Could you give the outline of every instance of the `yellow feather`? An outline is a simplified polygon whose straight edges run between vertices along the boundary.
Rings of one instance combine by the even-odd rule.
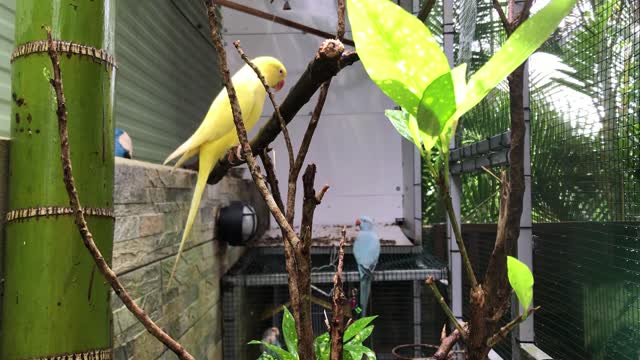
[[[178,166],[188,159],[199,153],[199,169],[197,181],[180,245],[168,284],[171,286],[187,238],[195,221],[203,191],[209,174],[216,162],[223,156],[227,149],[238,143],[238,139],[226,89],[223,89],[216,97],[202,123],[190,138],[179,147],[165,160],[165,164],[177,157],[182,155],[174,167]],[[248,132],[254,127],[261,115],[266,96],[266,91],[257,76],[249,66],[246,65],[233,76],[232,81],[236,90],[245,126]],[[285,79],[287,72],[283,65],[276,59],[269,57],[260,57],[252,60],[260,69],[270,87],[274,87]]]

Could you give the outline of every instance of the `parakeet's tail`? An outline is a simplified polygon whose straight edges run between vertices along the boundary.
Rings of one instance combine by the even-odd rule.
[[[186,161],[188,160],[197,154],[198,154],[199,148],[196,148],[189,151],[185,152],[182,156],[173,166],[171,170],[171,172],[172,172]]]
[[[178,263],[182,254],[186,240],[189,235],[197,214],[202,195],[205,187],[208,176],[213,167],[216,162],[226,149],[225,144],[221,141],[215,141],[217,142],[206,143],[200,147],[199,169],[197,181],[189,211],[187,220],[179,248],[167,287],[170,287],[174,278]]]
[[[193,151],[195,149],[197,153],[197,149],[201,146],[196,145],[198,144],[193,141],[193,136],[190,138],[181,145],[172,153],[167,157],[163,163],[163,165],[165,165],[169,162],[181,155],[186,154]]]
[[[370,294],[371,290],[371,285],[373,278],[373,273],[368,269],[363,268],[359,266],[360,278],[360,306],[362,310],[361,315],[363,317],[365,317]]]

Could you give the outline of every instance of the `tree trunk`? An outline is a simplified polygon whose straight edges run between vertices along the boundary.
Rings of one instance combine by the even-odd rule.
[[[110,288],[95,267],[93,259],[84,246],[69,207],[69,200],[63,182],[55,95],[49,81],[52,77],[51,62],[47,54],[45,25],[50,27],[59,53],[67,101],[70,145],[75,177],[81,203],[98,246],[107,260],[111,258],[114,221],[112,207],[114,165],[112,112],[114,87],[113,46],[114,18],[110,2],[99,0],[79,2],[24,0],[16,3],[15,43],[19,45],[14,53],[12,69],[12,118],[10,157],[9,201],[6,228],[6,252],[4,289],[2,311],[2,344],[0,358],[10,360],[46,357],[61,354],[91,354],[97,359],[110,358],[112,333],[111,328]]]

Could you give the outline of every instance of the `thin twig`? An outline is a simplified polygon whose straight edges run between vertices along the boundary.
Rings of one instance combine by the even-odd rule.
[[[261,194],[279,226],[285,234],[294,245],[298,243],[299,239],[296,235],[292,227],[286,220],[284,215],[280,210],[273,196],[268,189],[255,159],[250,145],[248,139],[235,89],[232,83],[226,59],[226,52],[220,35],[218,31],[218,23],[215,6],[211,3],[208,7],[208,16],[211,35],[212,40],[217,51],[218,65],[223,77],[225,85],[231,105],[233,118],[239,141],[242,146],[244,156],[247,162],[249,169],[257,188]]]
[[[287,219],[293,222],[294,213],[295,209],[294,204],[298,177],[309,149],[311,141],[318,124],[328,93],[329,87],[331,83],[331,78],[322,84],[317,102],[306,130],[298,153],[295,160],[294,165],[290,170],[288,184],[287,207]],[[326,40],[321,47],[322,51],[326,53],[334,52],[341,54],[344,52],[344,45],[338,40]]]
[[[441,307],[450,321],[453,323],[456,328],[460,333],[462,337],[466,339],[466,333],[462,327],[462,326],[458,321],[445,301],[439,290],[436,285],[432,276],[429,276],[426,281],[426,284],[429,286]]]
[[[417,16],[417,18],[423,22],[425,22],[428,18],[430,14],[430,13],[434,6],[436,2],[436,0],[425,0],[422,7],[419,12]]]
[[[497,12],[504,28],[508,35],[511,33],[511,25],[502,7],[499,2],[499,0],[493,0],[493,6],[494,8]]]
[[[267,175],[267,180],[271,188],[271,191],[276,202],[281,211],[284,211],[284,206],[279,188],[278,180],[275,172],[275,168],[273,163],[268,153],[269,149],[265,148],[260,155],[262,161]]]
[[[515,318],[507,324],[500,328],[499,331],[487,340],[487,346],[491,348],[504,339],[505,339],[508,334],[519,324],[526,319],[521,315]],[[531,308],[527,310],[528,317],[529,316],[541,308],[538,305],[537,307]]]
[[[489,175],[493,177],[500,182],[503,181],[497,175],[488,168],[484,166],[481,166],[482,170],[489,174]]]
[[[347,301],[343,290],[342,276],[344,261],[344,248],[346,241],[346,226],[343,226],[339,249],[338,266],[334,278],[333,296],[332,313],[333,313],[330,330],[330,339],[331,343],[330,356],[330,360],[342,360],[344,325],[344,305]]]
[[[525,21],[529,18],[531,8],[533,4],[533,0],[526,0],[521,13],[520,14],[518,18],[518,25],[522,24]]]
[[[164,344],[182,360],[195,360],[181,344],[172,338],[150,319],[143,309],[136,304],[123,286],[114,272],[108,265],[94,241],[93,236],[88,227],[80,202],[73,175],[67,126],[67,116],[66,101],[64,93],[58,54],[54,46],[50,28],[47,28],[48,54],[52,62],[54,78],[50,82],[55,91],[57,103],[57,110],[58,124],[61,148],[61,156],[65,188],[68,194],[70,203],[74,213],[75,221],[85,246],[89,251],[101,273],[125,305],[147,330],[151,334]]]
[[[276,101],[272,91],[258,67],[252,62],[244,52],[240,45],[240,41],[236,39],[233,43],[238,52],[241,57],[254,71],[260,80],[264,87],[274,108],[274,111],[278,120],[280,124],[282,133],[284,138],[288,154],[290,168],[292,168],[294,163],[294,153],[289,133],[285,122],[282,116],[280,111],[279,106]]]
[[[344,41],[345,29],[346,29],[345,18],[345,1],[343,0],[338,0],[337,3],[337,11],[338,21],[337,25],[336,38],[342,42]]]
[[[283,18],[276,15],[261,11],[257,9],[227,0],[215,0],[214,2],[219,5],[235,10],[276,23],[299,30],[309,34],[315,35],[324,38],[333,38],[334,35],[309,26],[289,20],[290,19]],[[351,46],[355,46],[353,40],[349,39],[344,39],[344,43]]]

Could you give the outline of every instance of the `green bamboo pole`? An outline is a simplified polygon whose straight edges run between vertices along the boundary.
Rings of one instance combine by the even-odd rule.
[[[6,223],[5,279],[2,313],[0,358],[5,360],[41,358],[59,354],[91,353],[98,359],[111,359],[111,331],[110,288],[96,268],[92,258],[84,246],[71,214],[27,217],[38,210],[10,212],[19,209],[37,209],[41,212],[58,213],[69,207],[69,199],[63,183],[55,94],[49,82],[52,77],[52,64],[46,52],[46,33],[42,26],[50,26],[55,40],[73,42],[73,46],[59,45],[61,68],[67,101],[69,137],[74,175],[80,199],[87,212],[88,223],[100,250],[109,262],[111,257],[114,220],[111,216],[114,165],[112,116],[115,70],[112,65],[114,18],[110,0],[81,1],[23,0],[16,3],[15,41],[17,46],[12,65],[12,116],[8,216],[23,218],[10,220]],[[34,47],[24,45],[36,41]]]

